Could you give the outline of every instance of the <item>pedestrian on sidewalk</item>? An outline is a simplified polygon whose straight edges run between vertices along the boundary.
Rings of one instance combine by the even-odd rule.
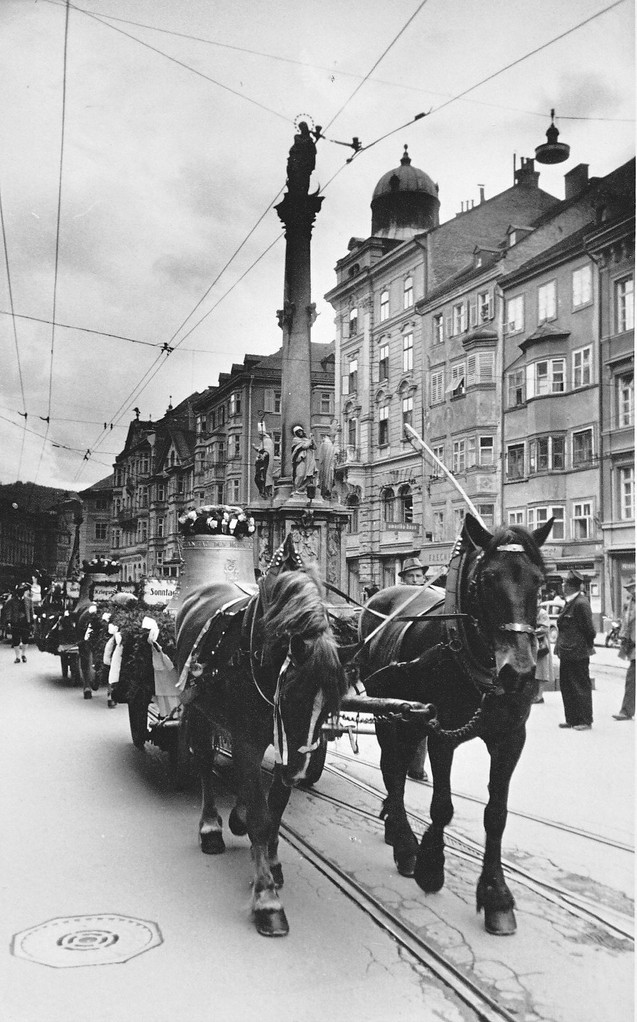
[[[31,626],[30,614],[31,610],[30,604],[27,600],[26,595],[30,588],[29,584],[19,584],[15,588],[6,606],[7,618],[11,628],[11,647],[16,650],[14,663],[26,662],[26,648],[29,638]]]
[[[593,652],[596,634],[589,601],[580,589],[585,580],[579,572],[571,570],[564,583],[565,605],[557,618],[558,634],[556,652],[560,660],[560,686],[565,714],[565,723],[558,724],[560,728],[571,728],[578,731],[590,730],[593,722],[592,687],[589,670],[590,657]]]
[[[543,693],[545,685],[554,686],[554,668],[552,655],[550,647],[550,618],[547,610],[541,604],[541,597],[538,597],[538,605],[536,629],[536,635],[538,639],[538,656],[535,673],[535,678],[537,685],[537,692],[533,702],[543,704],[544,700]]]
[[[623,700],[618,714],[613,714],[614,720],[632,720],[635,712],[635,580],[633,577],[625,587],[629,595],[623,610],[620,632],[620,641],[619,658],[628,662]]]

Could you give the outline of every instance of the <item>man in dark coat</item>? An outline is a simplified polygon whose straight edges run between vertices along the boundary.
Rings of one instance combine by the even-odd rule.
[[[565,723],[560,724],[559,728],[571,728],[578,731],[590,730],[593,723],[592,688],[589,670],[590,655],[594,650],[594,641],[596,634],[589,601],[580,590],[584,579],[581,573],[571,570],[564,583],[565,605],[557,618],[558,636],[555,651],[560,660],[560,686],[565,714]]]

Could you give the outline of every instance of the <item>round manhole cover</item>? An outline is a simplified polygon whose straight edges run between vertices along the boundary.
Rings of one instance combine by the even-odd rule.
[[[14,956],[23,958],[56,968],[103,965],[122,963],[162,943],[163,938],[158,926],[154,922],[118,915],[105,914],[101,915],[82,915],[53,919],[23,931],[14,936],[11,949]]]

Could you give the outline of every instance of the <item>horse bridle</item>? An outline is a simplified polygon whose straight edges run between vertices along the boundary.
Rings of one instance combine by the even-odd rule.
[[[508,632],[524,634],[531,634],[535,635],[535,627],[525,622],[514,621],[512,622],[507,622],[497,625],[495,630],[499,632]],[[481,550],[476,559],[473,566],[473,577],[469,585],[470,592],[473,592],[479,599],[480,575],[479,571],[480,563],[485,556],[485,551]],[[528,556],[527,552],[521,543],[504,543],[495,548],[497,552],[523,553]],[[474,619],[476,628],[482,637],[482,631],[477,621]]]

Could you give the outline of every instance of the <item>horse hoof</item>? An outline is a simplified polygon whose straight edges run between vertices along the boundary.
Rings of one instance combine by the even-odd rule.
[[[398,873],[402,876],[412,878],[414,875],[416,863],[416,854],[399,857],[395,857],[394,859]]]
[[[262,909],[258,909],[254,912],[256,928],[259,934],[270,937],[277,937],[286,936],[289,932],[289,925],[283,908],[274,910]]]
[[[200,834],[200,842],[201,850],[204,854],[215,855],[225,853],[225,845],[221,831],[208,831]]]
[[[83,696],[85,700],[88,700],[92,698],[92,693],[90,689],[86,690],[84,690]]]
[[[501,910],[487,910],[485,907],[485,921],[484,919],[485,930],[492,935],[503,936],[507,936],[512,935],[516,932],[517,926],[515,915],[513,909]]]
[[[233,806],[228,822],[230,830],[234,836],[245,836],[248,832],[247,824],[242,820],[237,810]]]
[[[276,863],[270,867],[272,877],[276,888],[279,889],[283,886],[284,882],[283,872],[282,867],[280,863]]]
[[[444,871],[430,871],[416,868],[413,875],[416,882],[421,889],[426,893],[437,893],[444,887]]]

